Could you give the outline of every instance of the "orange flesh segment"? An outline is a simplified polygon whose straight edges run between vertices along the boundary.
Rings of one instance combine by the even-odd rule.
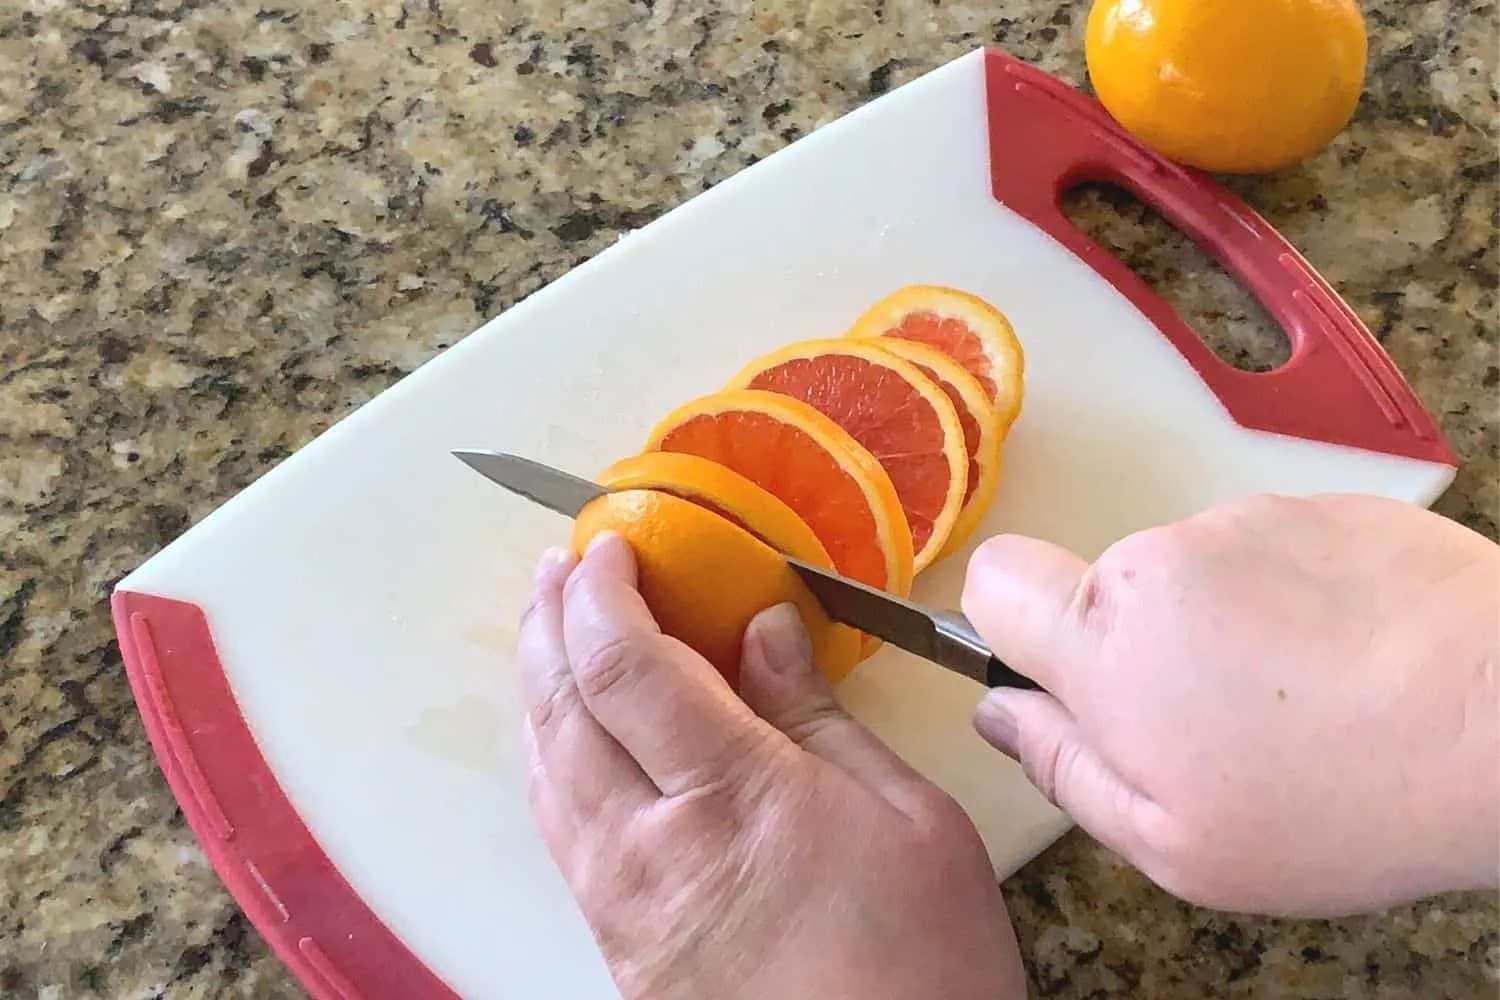
[[[949,356],[977,378],[986,397],[994,404],[1003,435],[1017,417],[1022,406],[1025,358],[1023,349],[1008,318],[984,299],[964,291],[937,285],[908,285],[892,293],[865,311],[855,322],[846,335],[856,339],[896,339],[930,346]]]
[[[829,364],[825,357],[790,360],[756,375],[746,387],[783,393],[808,403],[843,427],[877,459],[891,477],[905,510],[916,551],[922,551],[932,534],[936,515],[945,506],[953,468],[943,451],[944,437],[934,415],[927,419],[910,419],[911,411],[921,408],[925,402],[895,375],[856,359],[837,358],[838,364]]]
[[[981,437],[981,428],[979,422],[968,408],[958,389],[933,369],[925,366],[918,361],[911,362],[938,386],[953,403],[960,423],[963,429],[966,452],[970,459],[966,487],[962,502],[967,504],[972,497],[979,483],[980,469],[978,454]]]
[[[938,554],[937,559],[946,557],[965,544],[983,519],[995,496],[1000,472],[1002,444],[1005,434],[999,405],[987,398],[978,379],[954,360],[933,346],[896,337],[880,336],[867,341],[910,362],[932,378],[954,404],[965,432],[965,446],[969,459],[969,474],[962,507],[945,546]]]
[[[848,477],[830,457],[820,453],[801,431],[779,423],[763,413],[737,412],[713,416],[696,416],[668,433],[660,443],[664,449],[720,458],[738,469],[758,471],[750,477],[798,511],[817,533],[842,573],[863,582],[884,581],[887,566],[877,547],[867,542],[876,536],[874,517],[855,489],[841,482]]]
[[[990,371],[989,360],[977,338],[963,320],[942,317],[930,312],[916,312],[908,315],[896,326],[888,330],[884,335],[902,338],[935,347],[962,365],[975,376],[990,399],[995,399],[998,387]]]
[[[961,508],[968,464],[960,421],[953,404],[937,385],[909,363],[877,346],[841,339],[802,341],[752,361],[730,384],[779,393],[806,402],[840,426],[875,457],[894,485],[910,527],[918,571],[928,564],[945,541]]]

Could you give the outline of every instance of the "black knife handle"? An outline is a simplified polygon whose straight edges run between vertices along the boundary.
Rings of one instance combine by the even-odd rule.
[[[941,664],[992,687],[1002,687],[1029,690],[1042,690],[1041,686],[1031,679],[1013,669],[996,657],[965,616],[956,610],[932,614],[940,642]]]
[[[1039,691],[1043,689],[1036,682],[1011,668],[992,653],[988,658],[985,684],[992,688],[1001,687]]]

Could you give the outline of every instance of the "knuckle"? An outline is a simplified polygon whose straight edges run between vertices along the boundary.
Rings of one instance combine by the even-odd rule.
[[[639,643],[630,636],[616,636],[593,648],[573,666],[578,689],[585,700],[609,697],[619,688],[627,684],[639,665],[641,658]]]
[[[1086,626],[1099,620],[1107,610],[1112,589],[1108,581],[1108,574],[1102,570],[1098,564],[1089,565],[1080,579],[1072,599],[1071,610],[1074,620],[1081,625]]]
[[[1142,568],[1156,564],[1159,560],[1172,554],[1181,547],[1181,523],[1149,527],[1136,531],[1117,540],[1106,549],[1097,562],[1101,570],[1118,576],[1121,570]]]
[[[930,842],[949,842],[959,836],[970,836],[975,834],[973,822],[958,802],[952,796],[933,785],[924,785],[915,797],[912,813],[920,835]]]
[[[1250,495],[1240,499],[1237,503],[1231,505],[1229,509],[1243,516],[1253,517],[1279,514],[1285,511],[1300,509],[1308,503],[1307,499],[1295,496],[1263,492]]]
[[[1215,871],[1240,870],[1245,868],[1244,856],[1233,852],[1217,861],[1215,845],[1223,841],[1223,836],[1205,835],[1204,831],[1220,824],[1213,823],[1205,827],[1202,820],[1158,811],[1149,811],[1137,818],[1135,829],[1137,839],[1128,860],[1154,883],[1171,895],[1195,905],[1208,905],[1223,892],[1226,880]]]
[[[547,602],[547,596],[538,588],[532,591],[519,617],[518,631],[526,631],[530,625]]]
[[[773,781],[773,769],[768,767],[759,741],[746,738],[732,741],[721,756],[700,762],[683,770],[678,777],[682,790],[673,797],[706,819],[717,817],[728,819],[755,805]]]
[[[641,846],[636,837],[627,836],[621,839],[620,848],[613,858],[606,896],[626,902],[638,899],[655,883],[655,854]]]
[[[772,720],[772,724],[794,742],[800,745],[814,740],[831,727],[844,723],[849,718],[840,706],[829,696],[819,696],[807,700],[787,710]]]
[[[1011,559],[1016,549],[1027,544],[1026,540],[1018,535],[1002,532],[984,539],[976,548],[971,558],[972,563],[1004,565]]]
[[[1051,756],[1051,765],[1048,771],[1048,787],[1046,792],[1048,799],[1060,808],[1067,808],[1062,804],[1067,797],[1067,790],[1074,787],[1073,779],[1081,758],[1082,745],[1073,740],[1065,740],[1056,746]]]
[[[546,810],[548,793],[545,772],[537,761],[529,761],[526,770],[525,788],[529,807],[534,816],[541,817]]]
[[[1049,742],[1034,754],[1026,755],[1023,760],[1023,767],[1029,779],[1048,802],[1060,809],[1065,809],[1059,799],[1060,777],[1063,770],[1068,766],[1067,759],[1069,752],[1062,743]]]
[[[1160,856],[1142,859],[1132,859],[1132,863],[1152,882],[1173,897],[1187,901],[1199,896],[1201,887],[1197,883],[1197,879],[1182,866],[1169,859]]]
[[[1258,493],[1242,497],[1205,511],[1183,523],[1217,532],[1242,532],[1257,526],[1280,521],[1311,506],[1313,501],[1302,497],[1270,493]]]
[[[776,791],[786,789],[792,760],[787,743],[768,730],[755,730],[736,733],[726,738],[716,753],[682,765],[673,776],[672,808],[655,821],[666,826],[704,824],[721,834],[774,799]]]
[[[549,683],[529,709],[530,722],[535,732],[540,733],[555,730],[568,715],[577,709],[579,700],[577,692],[572,683],[564,677],[559,677],[554,674],[549,677]]]
[[[1146,877],[1169,895],[1195,906],[1209,908],[1234,908],[1236,893],[1233,887],[1233,879],[1221,877],[1204,866],[1184,859],[1159,855],[1142,861],[1138,866]]]
[[[1200,557],[1200,526],[1192,521],[1183,521],[1144,529],[1128,535],[1109,546],[1090,569],[1100,593],[1117,594],[1141,583],[1149,584],[1181,577],[1192,572],[1193,565]]]

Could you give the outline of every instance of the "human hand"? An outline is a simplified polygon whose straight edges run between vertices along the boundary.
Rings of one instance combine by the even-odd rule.
[[[1124,538],[1090,565],[1062,548],[1006,535],[984,543],[971,560],[962,605],[997,655],[1052,693],[995,690],[981,702],[975,725],[990,742],[1020,760],[1033,783],[1086,830],[1180,898],[1211,908],[1282,915],[1333,915],[1374,909],[1444,891],[1495,886],[1500,848],[1496,667],[1500,654],[1500,547],[1458,524],[1408,504],[1361,496],[1328,496],[1312,499],[1258,497]]]
[[[603,535],[579,563],[562,551],[545,556],[520,632],[524,695],[528,708],[530,798],[542,835],[578,902],[620,990],[628,1000],[681,998],[856,997],[866,1000],[928,996],[950,1000],[1023,998],[1026,990],[1016,943],[989,859],[973,826],[956,804],[839,709],[811,660],[799,617],[789,606],[763,612],[746,633],[740,701],[709,663],[658,630],[636,588],[634,555],[617,535]]]

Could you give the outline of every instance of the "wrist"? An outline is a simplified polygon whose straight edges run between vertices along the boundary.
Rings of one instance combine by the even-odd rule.
[[[1410,615],[1410,626],[1396,629],[1379,653],[1382,662],[1372,674],[1389,680],[1369,690],[1381,692],[1380,785],[1388,801],[1364,835],[1386,863],[1374,862],[1372,872],[1379,871],[1377,897],[1384,906],[1454,891],[1500,886],[1500,697],[1495,680],[1500,651],[1500,549],[1492,549],[1451,575],[1442,586],[1424,594]]]
[[[1459,683],[1448,728],[1451,734],[1450,751],[1439,767],[1425,777],[1438,788],[1442,810],[1434,815],[1440,831],[1430,859],[1437,866],[1435,892],[1500,888],[1500,690],[1496,687],[1500,658],[1500,574],[1494,573],[1495,559],[1482,561],[1468,577],[1460,599],[1467,609],[1453,635],[1464,637],[1431,663],[1434,670],[1452,671]]]
[[[1475,687],[1466,706],[1464,750],[1467,776],[1473,804],[1466,827],[1466,838],[1462,849],[1466,862],[1464,868],[1465,879],[1458,889],[1500,889],[1500,694],[1496,685],[1496,673],[1500,651],[1492,648],[1484,659]]]

